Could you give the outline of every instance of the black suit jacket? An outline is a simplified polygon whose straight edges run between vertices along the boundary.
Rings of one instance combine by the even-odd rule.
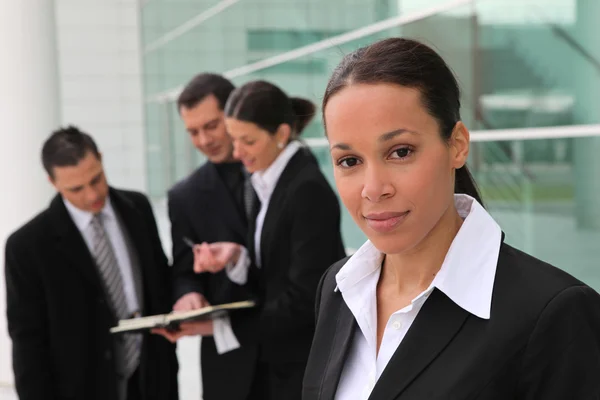
[[[115,399],[117,382],[112,351],[113,338],[108,329],[116,324],[116,318],[109,307],[95,264],[83,238],[71,218],[60,196],[55,196],[49,207],[11,235],[6,242],[6,272],[8,329],[13,343],[13,365],[17,392],[21,400],[52,400],[57,399],[98,400]],[[110,189],[111,203],[121,218],[138,255],[143,285],[145,311],[147,315],[168,312],[171,305],[168,263],[162,249],[152,209],[146,197],[139,193]],[[144,334],[140,370],[144,400],[177,399],[177,361],[174,346],[158,335]]]
[[[207,162],[169,191],[168,198],[173,248],[174,288],[174,301],[187,293],[194,292],[202,293],[211,304],[219,304],[256,298],[246,288],[238,285],[229,280],[224,270],[216,274],[208,273],[195,274],[193,270],[193,253],[189,246],[184,243],[183,237],[187,237],[196,243],[227,241],[246,245],[247,225],[245,217],[237,206],[233,197],[218,173],[214,164]],[[230,314],[232,327],[241,347],[221,355],[217,353],[213,337],[203,337],[201,347],[201,355],[203,390],[204,399],[209,400],[216,399],[245,400],[250,390],[257,361],[258,348],[255,338],[255,313],[241,311]]]
[[[346,256],[340,232],[340,211],[337,197],[320,170],[316,160],[308,149],[302,147],[290,160],[279,179],[270,200],[261,235],[261,269],[253,267],[262,301],[258,339],[261,344],[261,358],[270,363],[294,363],[304,365],[307,359],[315,327],[314,316],[315,297],[319,280],[330,264]]]
[[[491,318],[487,320],[480,319],[459,307],[436,288],[423,307],[377,383],[369,399],[376,400],[444,399],[533,400],[600,399],[600,296],[593,290],[566,273],[502,243],[493,291]],[[317,329],[304,381],[303,400],[333,399],[356,327],[355,320],[339,292],[335,292],[335,276],[346,260],[332,266],[324,278],[320,292]]]

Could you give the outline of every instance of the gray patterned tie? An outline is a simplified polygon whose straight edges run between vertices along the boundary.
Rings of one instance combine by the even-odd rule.
[[[255,209],[259,202],[258,198],[254,189],[251,182],[251,174],[249,173],[243,167],[244,181],[244,206],[246,214],[247,220],[249,221],[254,218],[256,218],[256,209]]]
[[[102,218],[102,214],[96,214],[92,220],[92,226],[94,231],[93,254],[106,291],[109,297],[110,303],[115,314],[119,319],[125,319],[130,317],[120,270],[114,251],[105,230]],[[137,334],[124,334],[123,339],[125,363],[123,371],[127,377],[131,376],[139,364],[141,335]]]

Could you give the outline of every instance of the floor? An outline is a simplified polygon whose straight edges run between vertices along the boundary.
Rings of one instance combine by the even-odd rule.
[[[11,388],[4,387],[0,387],[0,400],[17,400],[17,396]]]

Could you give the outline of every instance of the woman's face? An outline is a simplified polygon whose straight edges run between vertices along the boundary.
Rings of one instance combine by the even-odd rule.
[[[243,121],[230,117],[225,119],[225,124],[228,132],[233,142],[234,150],[233,156],[242,162],[249,173],[266,170],[278,156],[289,140],[289,126],[282,124],[275,134],[271,134],[254,123]]]
[[[449,141],[442,138],[437,120],[428,113],[422,104],[420,90],[389,84],[354,84],[343,89],[330,98],[324,113],[334,170],[335,181],[343,203],[364,233],[379,250],[387,254],[403,253],[414,249],[437,228],[444,229],[444,217],[451,219],[453,209],[454,171],[464,165],[469,152],[469,133],[462,123],[458,122]]]

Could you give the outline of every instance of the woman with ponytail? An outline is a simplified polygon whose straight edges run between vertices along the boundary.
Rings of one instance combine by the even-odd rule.
[[[300,400],[302,380],[314,331],[314,308],[318,283],[325,270],[332,264],[345,256],[340,230],[340,210],[337,198],[320,169],[315,156],[297,140],[314,115],[316,107],[310,101],[298,98],[289,98],[279,87],[264,81],[254,81],[241,86],[230,95],[225,107],[225,124],[234,146],[234,157],[241,161],[251,175],[251,181],[257,195],[248,220],[248,238],[246,247],[233,243],[217,243],[197,245],[195,249],[195,272],[219,273],[224,269],[231,280],[246,287],[259,298],[260,305],[256,311],[259,315],[256,336],[259,346],[256,371],[250,400]]]
[[[443,59],[429,47],[412,40],[391,37],[346,55],[331,77],[323,98],[323,113],[338,192],[349,213],[369,239],[354,255],[333,265],[323,277],[318,292],[316,330],[303,384],[303,400],[537,399],[600,399],[600,296],[588,286],[564,272],[507,245],[500,227],[482,206],[481,199],[466,164],[470,146],[468,129],[460,119],[460,95],[457,81]]]

